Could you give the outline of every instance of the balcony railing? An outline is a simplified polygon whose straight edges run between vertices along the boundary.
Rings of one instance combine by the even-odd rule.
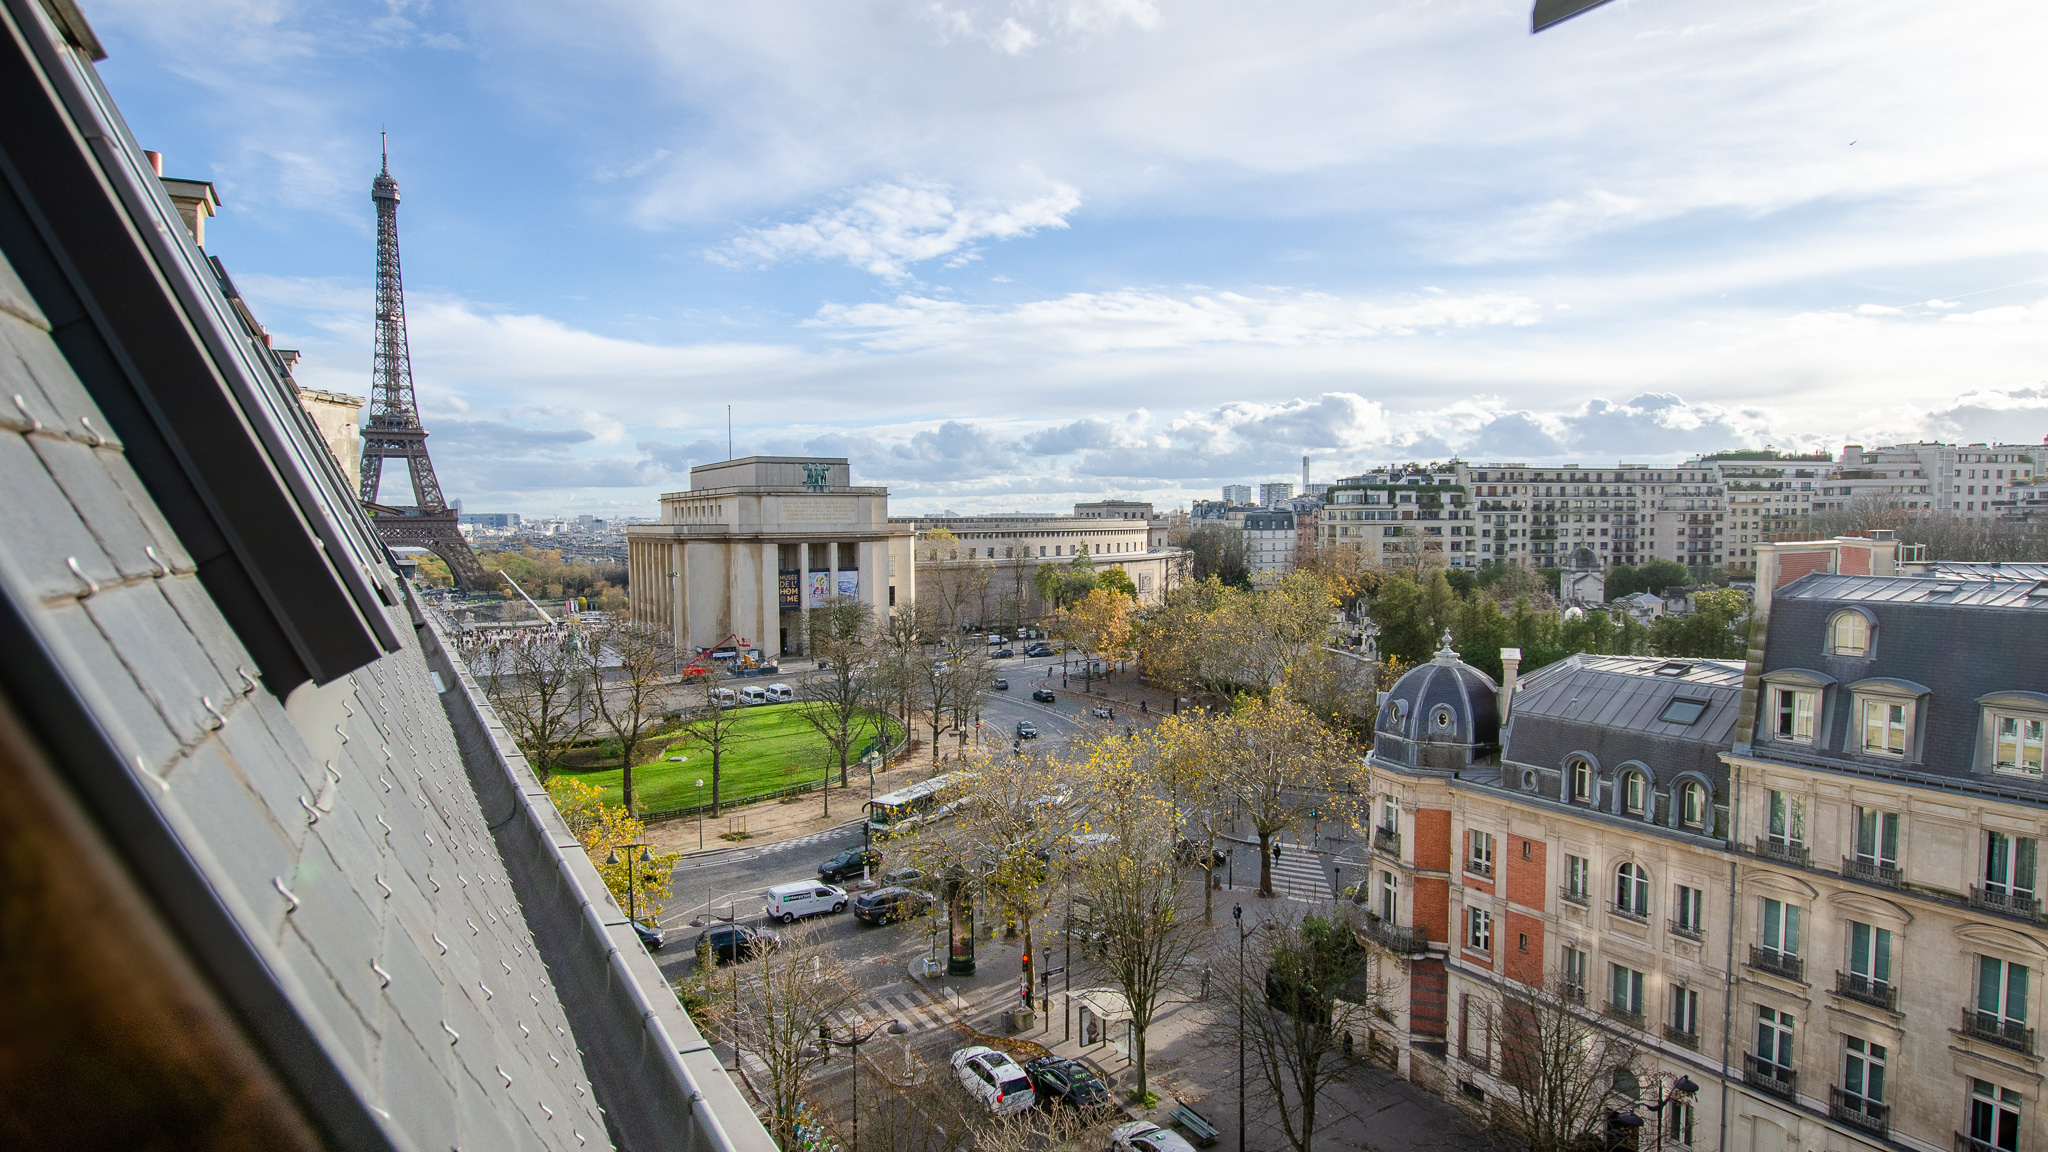
[[[1888,1137],[1889,1105],[1849,1093],[1837,1086],[1830,1086],[1829,1112],[1832,1119],[1882,1139]]]
[[[1490,861],[1468,858],[1464,863],[1464,869],[1466,873],[1483,877],[1491,878],[1494,873],[1493,865]]]
[[[1850,857],[1844,857],[1842,864],[1842,876],[1894,887],[1901,886],[1901,873],[1896,863]]]
[[[1374,827],[1372,844],[1375,849],[1392,855],[1398,858],[1401,852],[1401,837],[1400,832],[1383,827]]]
[[[1755,840],[1755,853],[1759,856],[1804,867],[1810,865],[1810,850],[1806,845],[1760,837]]]
[[[2041,903],[2038,897],[2015,893],[2007,890],[1973,886],[1971,890],[1971,904],[1977,907],[2031,918],[2039,915]]]
[[[1647,912],[1638,912],[1623,905],[1616,903],[1608,906],[1609,911],[1625,919],[1641,924],[1649,924],[1649,917]]]
[[[2035,1053],[2035,1030],[2017,1022],[2006,1020],[1991,1014],[1965,1008],[1962,1012],[1962,1032],[1971,1038],[1983,1040],[2031,1055]]]
[[[1703,940],[1703,927],[1696,924],[1688,925],[1676,920],[1668,920],[1668,928],[1671,933],[1680,937],[1697,942]]]
[[[1569,1003],[1580,1006],[1584,1006],[1587,1000],[1586,989],[1581,985],[1567,983],[1562,986],[1562,994]]]
[[[1797,1075],[1796,1071],[1759,1058],[1753,1054],[1744,1053],[1744,1081],[1748,1085],[1790,1100],[1795,1096]]]
[[[1957,1131],[1954,1135],[1954,1144],[1955,1152],[2014,1152],[2011,1150],[1990,1142],[1978,1139]]]
[[[1804,981],[1802,958],[1754,945],[1750,945],[1748,964],[1751,968],[1796,981]]]
[[[1864,975],[1837,971],[1835,992],[1842,996],[1891,1011],[1896,1011],[1897,989],[1887,982],[1875,981]]]
[[[1387,951],[1404,955],[1413,955],[1425,952],[1428,947],[1428,939],[1421,929],[1395,924],[1369,913],[1365,920],[1363,931],[1371,940]]]
[[[1644,1028],[1645,1021],[1642,1012],[1631,1010],[1625,1006],[1611,1002],[1602,1004],[1602,1014],[1638,1030]]]
[[[1587,907],[1590,902],[1590,894],[1585,891],[1576,891],[1568,887],[1560,887],[1561,898],[1566,902],[1581,907]]]
[[[1666,1024],[1663,1029],[1663,1033],[1666,1040],[1697,1051],[1699,1045],[1699,1037],[1696,1031],[1688,1032],[1673,1024]]]

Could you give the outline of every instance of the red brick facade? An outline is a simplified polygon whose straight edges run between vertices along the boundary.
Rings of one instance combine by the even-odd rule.
[[[1544,955],[1545,925],[1539,918],[1510,908],[1505,914],[1502,931],[1497,944],[1504,959],[1502,970],[1511,979],[1536,988],[1544,983],[1543,959]]]
[[[1451,812],[1447,809],[1419,809],[1414,812],[1414,860],[1416,868],[1434,871],[1450,871],[1452,867]]]
[[[1545,909],[1549,887],[1547,877],[1545,843],[1510,834],[1506,839],[1506,850],[1504,894],[1510,903],[1539,911]]]

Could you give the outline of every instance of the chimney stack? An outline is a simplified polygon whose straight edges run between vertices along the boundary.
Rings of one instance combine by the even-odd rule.
[[[215,215],[220,205],[212,182],[167,178],[163,177],[163,158],[161,152],[147,151],[145,155],[173,205],[186,224],[195,244],[204,247],[205,220]]]
[[[161,152],[145,150],[144,154],[150,163],[155,175],[161,178],[163,174],[163,158]]]
[[[1500,652],[1503,674],[1500,690],[1499,710],[1501,722],[1503,726],[1507,723],[1512,705],[1512,700],[1517,685],[1519,664],[1521,660],[1520,648],[1502,648]]]

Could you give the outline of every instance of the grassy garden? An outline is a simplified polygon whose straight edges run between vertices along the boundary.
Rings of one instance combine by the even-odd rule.
[[[780,704],[747,708],[734,727],[740,736],[726,744],[721,760],[721,803],[731,803],[801,784],[818,784],[829,768],[836,780],[837,754],[802,716],[797,704]],[[702,745],[686,738],[678,728],[655,733],[640,748],[644,761],[634,768],[636,812],[659,811],[690,806],[710,799],[711,755]],[[622,771],[614,766],[600,766],[596,749],[580,750],[555,772],[600,788],[605,805],[622,804]],[[892,720],[887,723],[891,741],[900,737],[901,727]],[[856,754],[866,743],[865,737],[850,751]],[[699,778],[706,782],[701,790],[695,784]]]

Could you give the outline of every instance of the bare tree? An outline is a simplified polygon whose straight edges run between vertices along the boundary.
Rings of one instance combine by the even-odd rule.
[[[986,653],[984,645],[960,650],[947,667],[950,682],[947,689],[949,713],[958,744],[964,749],[968,737],[979,718],[983,695],[992,689],[996,677],[993,665]]]
[[[1351,1038],[1362,1029],[1377,993],[1366,980],[1367,962],[1348,922],[1310,915],[1299,920],[1274,919],[1258,925],[1249,938],[1257,945],[1240,951],[1229,982],[1236,1007],[1235,1027],[1267,1102],[1277,1110],[1283,1134],[1295,1152],[1312,1152],[1325,1091],[1351,1071]]]
[[[799,713],[838,756],[840,788],[848,787],[848,763],[856,745],[876,727],[872,705],[875,689],[872,670],[874,656],[871,650],[872,608],[856,600],[837,599],[811,612],[809,651],[822,668],[801,685]]]
[[[951,664],[956,654],[943,643],[928,649],[920,647],[914,654],[908,653],[903,670],[908,680],[912,706],[928,723],[934,767],[940,760],[939,740],[952,722],[958,680]]]
[[[585,639],[572,628],[556,627],[491,637],[470,658],[495,709],[543,782],[549,778],[568,748],[587,733],[594,719],[588,707],[589,668],[581,649]]]
[[[1632,1077],[1641,1053],[1623,1032],[1598,1027],[1577,1005],[1583,990],[1561,985],[1554,990],[1507,983],[1493,995],[1489,1009],[1499,1036],[1502,1093],[1497,1096],[1491,1122],[1502,1143],[1527,1152],[1574,1152],[1596,1144],[1604,1121],[1606,1099],[1620,1073]]]
[[[826,1058],[827,1049],[817,1043],[820,1027],[836,1023],[837,1014],[852,1003],[854,994],[830,951],[818,944],[808,928],[784,929],[782,946],[749,961],[734,964],[725,998],[714,1006],[713,1017],[720,1036],[741,1053],[753,1056],[763,1068],[752,1087],[768,1114],[768,1125],[781,1147],[792,1147],[799,1102],[804,1099],[807,1080]],[[719,981],[710,981],[710,991],[719,992]]]
[[[661,679],[675,668],[676,654],[665,632],[635,627],[625,611],[605,616],[582,649],[590,681],[590,697],[598,722],[619,742],[624,806],[629,815],[633,810],[632,767],[643,739],[659,724],[662,714]]]
[[[722,757],[736,745],[752,737],[738,728],[742,715],[738,707],[721,699],[722,676],[715,672],[699,678],[706,696],[705,704],[684,723],[682,733],[683,738],[704,748],[711,758],[711,816],[719,816],[721,803]]]

